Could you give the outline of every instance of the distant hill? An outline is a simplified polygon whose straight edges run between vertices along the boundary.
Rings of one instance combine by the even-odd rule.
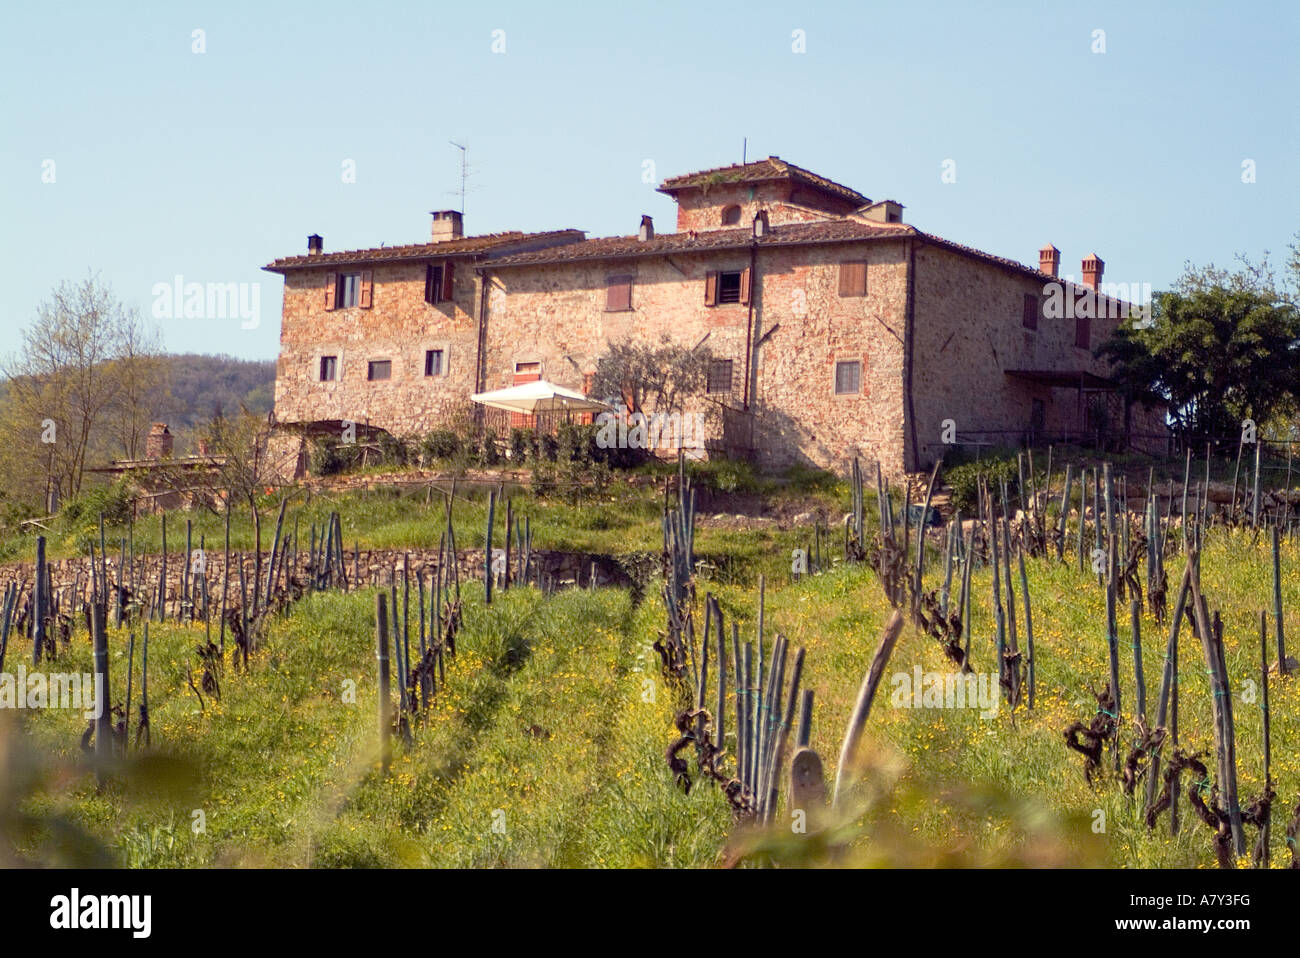
[[[251,412],[264,415],[273,407],[275,362],[242,360],[223,355],[189,354],[170,354],[163,357],[168,369],[169,394],[155,415],[156,420],[167,422],[175,440],[177,453],[190,449],[194,427],[208,421],[219,411],[227,415],[237,413],[242,403]]]

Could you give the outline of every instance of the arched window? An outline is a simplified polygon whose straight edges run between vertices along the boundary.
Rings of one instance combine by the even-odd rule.
[[[722,212],[722,226],[728,226],[739,225],[741,217],[741,206],[733,204],[724,208]]]

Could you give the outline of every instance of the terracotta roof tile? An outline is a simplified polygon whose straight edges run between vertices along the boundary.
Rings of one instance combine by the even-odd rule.
[[[856,191],[836,182],[773,156],[766,159],[744,164],[738,164],[680,175],[666,179],[657,190],[669,194],[688,188],[729,183],[763,182],[777,180],[794,180],[814,187],[837,196],[861,206],[870,203],[869,199]]]
[[[642,241],[635,235],[592,239],[559,247],[500,257],[492,261],[491,268],[536,265],[551,263],[612,259],[748,248],[752,240],[752,228],[747,227],[664,234]],[[906,236],[917,232],[911,227],[898,224],[869,223],[847,217],[810,222],[782,224],[771,227],[769,233],[756,242],[761,249],[794,245],[811,245]]]
[[[269,271],[277,272],[328,265],[385,262],[453,256],[477,257],[515,247],[525,247],[538,242],[579,242],[586,235],[580,230],[568,229],[534,233],[511,231],[429,243],[353,250],[279,258],[263,268]]]

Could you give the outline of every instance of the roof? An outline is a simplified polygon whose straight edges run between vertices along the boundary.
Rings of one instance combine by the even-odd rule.
[[[268,271],[282,273],[292,270],[331,265],[389,262],[449,257],[480,257],[512,247],[526,247],[530,244],[556,242],[575,242],[584,239],[584,232],[575,228],[533,233],[512,231],[427,243],[363,249],[279,258],[263,268]]]
[[[748,249],[752,243],[762,248],[847,242],[876,239],[896,239],[918,233],[914,228],[900,224],[871,223],[851,218],[835,218],[809,222],[772,225],[767,234],[755,240],[751,227],[660,234],[643,241],[634,235],[593,239],[531,252],[503,256],[492,261],[492,269],[555,263],[668,255],[673,253]]]
[[[856,191],[836,182],[773,156],[763,160],[699,171],[668,178],[657,190],[670,195],[682,190],[693,188],[705,188],[715,185],[765,182],[790,180],[810,186],[821,191],[838,197],[857,206],[870,204],[869,199]]]

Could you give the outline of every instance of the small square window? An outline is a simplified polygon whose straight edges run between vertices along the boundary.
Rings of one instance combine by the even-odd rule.
[[[335,381],[338,377],[337,360],[337,356],[324,356],[320,357],[319,374],[320,381]]]
[[[742,271],[723,271],[718,274],[718,287],[717,302],[724,304],[741,303]]]
[[[380,360],[378,361],[369,361],[368,366],[368,380],[372,381],[387,380],[391,379],[392,365],[391,360]]]
[[[733,360],[712,360],[709,366],[706,387],[706,392],[712,394],[725,394],[732,392],[733,372]]]
[[[835,368],[835,391],[837,395],[850,395],[861,394],[861,363],[857,360],[837,362]]]
[[[361,281],[360,273],[340,273],[337,280],[336,308],[343,308],[354,307],[358,305]]]
[[[439,349],[426,350],[425,357],[425,369],[424,373],[426,377],[442,375],[444,370],[444,355],[443,350]]]

